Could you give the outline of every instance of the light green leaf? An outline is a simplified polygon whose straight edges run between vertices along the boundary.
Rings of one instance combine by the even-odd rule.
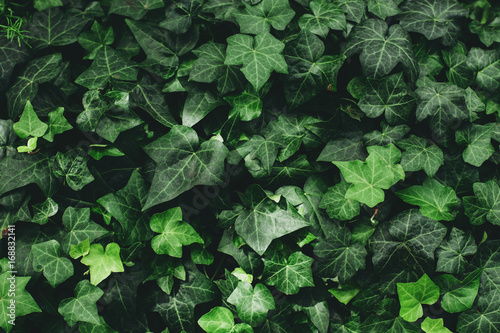
[[[333,288],[328,290],[338,301],[346,305],[360,292],[360,289],[358,289],[348,286],[342,286],[341,288],[337,289]]]
[[[253,326],[255,326],[266,319],[268,311],[275,309],[275,303],[271,292],[264,285],[259,283],[253,288],[251,284],[247,282],[240,281],[236,289],[232,292],[227,301],[235,306],[239,317],[245,322]]]
[[[87,161],[89,160],[89,156],[80,151],[76,153],[74,151],[70,151],[65,154],[58,152],[55,157],[55,167],[53,172],[56,177],[63,178],[69,187],[74,190],[78,191],[88,184],[92,182],[94,178],[87,165]]]
[[[68,231],[61,244],[65,253],[70,253],[71,249],[77,244],[80,249],[80,244],[85,240],[91,242],[109,232],[107,230],[98,224],[90,220],[90,208],[80,208],[68,207],[64,212],[62,219],[65,227]],[[82,245],[82,248],[86,246]]]
[[[454,207],[458,205],[458,201],[455,191],[449,187],[443,185],[437,181],[429,177],[424,182],[422,186],[416,185],[397,192],[395,194],[404,201],[410,204],[419,206],[422,215],[438,220],[452,221],[455,217],[450,213]]]
[[[89,266],[90,272],[90,280],[92,285],[97,286],[100,282],[104,280],[113,272],[123,272],[124,270],[120,256],[120,246],[115,243],[109,243],[105,250],[101,244],[91,244],[89,254],[81,259],[81,263]]]
[[[441,305],[446,312],[451,313],[456,313],[465,311],[471,308],[478,293],[479,284],[480,284],[481,269],[477,269],[469,274],[463,281],[460,281],[453,276],[447,274],[436,277],[435,280],[441,289],[441,293],[444,295],[441,301]]]
[[[436,271],[454,274],[462,274],[466,266],[468,263],[464,256],[469,256],[475,254],[477,250],[477,247],[474,239],[471,233],[466,233],[461,230],[453,227],[452,230],[448,237],[443,241],[436,251],[437,263]]]
[[[34,0],[34,5],[33,5],[38,11],[42,11],[48,8],[50,8],[59,6],[63,6],[63,2],[62,4],[61,0]]]
[[[333,219],[345,220],[349,220],[359,215],[360,211],[360,205],[358,201],[351,199],[347,199],[345,196],[348,189],[350,185],[347,182],[343,181],[332,187],[330,187],[323,197],[319,206],[321,208],[326,209],[329,216]]]
[[[257,91],[264,86],[273,71],[284,74],[288,73],[286,62],[282,54],[285,45],[280,41],[267,32],[263,32],[254,37],[241,34],[237,34],[227,38],[228,47],[227,47],[225,65],[243,65],[241,70],[247,79]]]
[[[98,21],[94,21],[90,31],[85,31],[81,33],[78,37],[78,43],[89,53],[82,59],[88,59],[93,60],[97,54],[103,47],[107,45],[111,45],[114,41],[114,34],[112,26],[106,28],[100,25]]]
[[[48,125],[42,122],[38,117],[32,106],[31,102],[28,100],[26,103],[24,110],[19,121],[13,124],[13,128],[17,135],[21,138],[26,138],[30,136],[37,137],[42,137],[48,129]]]
[[[40,273],[43,269],[43,273],[52,287],[54,288],[69,278],[74,274],[74,270],[72,262],[67,258],[61,256],[61,248],[59,243],[55,240],[51,240],[46,242],[36,244],[32,246],[33,256],[33,268]]]
[[[401,63],[413,80],[418,76],[418,65],[414,57],[412,49],[409,35],[401,26],[396,24],[389,27],[386,22],[378,19],[368,19],[361,24],[355,26],[349,36],[348,42],[343,49],[345,54],[348,58],[357,53],[361,52],[360,59],[364,73],[369,77],[380,78],[390,73],[398,63]]]
[[[17,147],[17,151],[20,153],[28,152],[28,153],[33,151],[36,150],[38,137],[33,137],[29,139],[26,145],[27,146],[19,146]]]
[[[421,327],[424,332],[427,333],[452,333],[452,331],[451,331],[445,327],[444,328],[443,320],[442,318],[434,319],[429,318],[431,317],[426,317],[424,321],[421,323]]]
[[[287,258],[277,253],[276,252],[270,260],[264,259],[264,270],[263,275],[264,283],[268,285],[275,286],[280,291],[288,295],[298,293],[301,287],[314,287],[311,268],[313,261],[313,259],[305,255],[301,252],[295,252]]]
[[[340,170],[343,176],[347,182],[352,183],[344,196],[348,199],[353,199],[372,207],[384,200],[384,193],[381,189],[388,189],[398,181],[404,179],[404,172],[401,165],[395,164],[400,160],[401,152],[392,144],[385,146],[372,146],[368,147],[369,155],[364,162],[358,160],[345,162],[333,162]]]
[[[73,127],[66,119],[63,115],[64,109],[63,107],[59,107],[53,111],[48,114],[49,120],[48,130],[43,137],[46,141],[52,142],[54,141],[54,137],[56,134],[60,134],[69,130],[73,128]]]
[[[69,255],[74,259],[79,259],[77,258],[85,256],[89,253],[90,249],[90,243],[89,239],[85,239],[85,240],[81,242],[76,245],[71,245],[71,250],[69,251]]]
[[[153,206],[173,199],[182,193],[192,188],[197,185],[216,185],[224,182],[224,161],[228,153],[227,149],[220,141],[214,140],[206,141],[200,144],[197,133],[192,129],[188,127],[177,125],[172,128],[170,132],[144,147],[145,152],[157,163],[156,170],[148,196],[147,201],[144,206],[143,210],[147,209]],[[175,160],[175,164],[171,163]]]
[[[426,273],[417,282],[407,283],[397,283],[397,289],[398,295],[401,306],[400,315],[405,321],[413,322],[420,318],[423,314],[422,304],[433,304],[439,300],[439,287],[433,283]]]
[[[202,329],[206,332],[211,333],[230,333],[234,326],[234,320],[232,312],[228,309],[223,307],[215,307],[207,313],[202,316],[198,321],[198,323]]]
[[[289,2],[285,0],[262,0],[256,5],[252,5],[244,1],[245,8],[239,12],[234,14],[234,16],[240,26],[240,32],[247,34],[258,34],[262,32],[269,32],[271,26],[277,30],[284,30],[296,13],[291,9]]]
[[[203,244],[203,240],[194,229],[194,228],[187,223],[182,221],[182,213],[181,208],[177,207],[176,208],[172,208],[164,212],[153,215],[150,222],[150,226],[153,231],[161,234],[154,237],[151,242],[151,245],[154,251],[158,254],[167,254],[171,256],[181,258],[182,256],[182,246],[197,243]]]
[[[411,134],[409,138],[398,141],[397,145],[404,150],[401,159],[401,165],[406,172],[410,171],[411,172],[422,170],[424,170],[428,176],[432,177],[444,163],[444,156],[442,150],[436,145],[428,145],[426,140]]]
[[[58,205],[52,198],[48,198],[42,203],[36,204],[32,206],[34,214],[33,219],[32,217],[31,222],[43,225],[47,223],[50,217],[54,216],[58,211]]]
[[[129,17],[135,20],[139,20],[146,15],[149,10],[157,9],[164,7],[164,2],[161,0],[129,0],[125,1],[119,0],[112,0],[110,9],[109,10],[110,15],[112,13],[124,16]]]
[[[73,326],[78,322],[86,322],[98,325],[100,324],[96,303],[104,293],[101,289],[90,284],[89,280],[82,280],[75,286],[75,297],[72,297],[64,299],[59,303],[58,312],[62,315],[69,326]]]
[[[346,20],[344,12],[341,8],[334,4],[325,0],[314,0],[308,3],[313,14],[304,14],[298,21],[299,26],[302,30],[306,30],[325,38],[326,38],[330,29],[335,30],[346,30]]]
[[[96,89],[101,87],[112,80],[133,81],[137,80],[137,74],[138,72],[134,63],[128,60],[115,50],[108,46],[104,46],[97,54],[91,66],[76,78],[75,82],[89,89]]]
[[[455,132],[456,142],[459,144],[467,144],[467,147],[462,154],[464,161],[474,166],[479,167],[494,153],[494,148],[491,143],[491,138],[493,127],[488,125],[483,125],[471,124],[463,129],[461,129]]]

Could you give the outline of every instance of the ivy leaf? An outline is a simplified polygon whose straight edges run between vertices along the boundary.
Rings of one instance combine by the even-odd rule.
[[[364,151],[364,147],[363,143],[362,138],[358,133],[354,134],[348,136],[350,137],[337,139],[329,141],[322,151],[316,161],[334,162],[332,161],[351,161],[365,159],[366,155]]]
[[[436,145],[428,145],[425,139],[411,134],[409,138],[398,141],[397,145],[404,150],[401,157],[401,165],[406,172],[410,171],[411,172],[422,170],[429,176],[432,177],[444,163],[444,156],[442,150]]]
[[[409,73],[412,80],[418,76],[418,65],[415,59],[411,46],[410,38],[408,34],[401,26],[396,24],[389,27],[386,22],[376,19],[368,19],[361,24],[354,27],[344,48],[344,53],[348,58],[357,53],[361,52],[360,59],[364,73],[369,77],[380,78],[390,73],[399,62]]]
[[[223,95],[228,93],[243,86],[243,79],[241,73],[238,68],[224,64],[226,57],[226,45],[212,42],[208,42],[192,52],[198,57],[191,70],[189,80],[206,83],[217,82],[217,89]]]
[[[500,292],[495,290],[480,295],[474,308],[460,315],[458,319],[457,328],[458,332],[462,333],[485,332],[493,332],[497,331],[500,324]]]
[[[364,141],[367,146],[376,145],[387,145],[392,143],[395,144],[403,138],[411,129],[406,125],[402,125],[390,126],[386,121],[382,120],[381,123],[381,127],[382,131],[375,130],[375,131],[368,133],[363,136]]]
[[[73,265],[69,259],[61,256],[61,245],[55,240],[51,240],[46,242],[35,244],[32,249],[33,253],[33,266],[36,271],[41,272],[43,269],[43,273],[52,287],[54,288],[71,277],[74,273]]]
[[[254,333],[253,329],[248,324],[242,323],[234,325],[234,320],[232,312],[228,309],[223,307],[215,307],[204,315],[198,320],[198,323],[203,330],[209,333]]]
[[[376,268],[383,271],[387,265],[391,263],[414,269],[418,268],[421,272],[425,272],[425,268],[434,265],[434,251],[441,243],[446,234],[447,230],[445,226],[433,219],[423,216],[417,209],[412,209],[401,212],[387,223],[379,224],[374,234],[369,240],[369,245],[373,254],[372,261]]]
[[[188,31],[192,24],[192,20],[196,17],[202,3],[202,2],[195,0],[184,0],[180,1],[177,1],[170,4],[166,7],[165,14],[165,19],[159,23],[160,27],[167,29],[177,34],[182,34]],[[158,4],[163,2],[161,0],[157,0]]]
[[[419,87],[415,92],[418,96],[420,100],[416,110],[417,121],[421,121],[429,116],[433,116],[448,119],[467,119],[468,117],[464,109],[464,99],[465,91],[462,89],[454,85],[446,83],[435,83],[430,86]]]
[[[477,295],[480,281],[481,270],[477,269],[469,274],[463,281],[460,281],[453,276],[447,274],[436,277],[435,281],[441,289],[444,295],[441,301],[441,305],[446,312],[451,313],[463,312],[471,308]]]
[[[282,53],[285,46],[284,44],[267,32],[263,32],[254,37],[241,34],[237,34],[227,38],[228,47],[227,47],[225,65],[243,65],[241,70],[247,79],[253,86],[256,90],[260,90],[270,77],[272,71],[287,74],[288,72],[286,63]]]
[[[118,244],[114,243],[109,243],[105,250],[101,244],[91,244],[89,254],[81,259],[81,263],[89,266],[90,272],[91,284],[96,286],[113,272],[123,272],[124,270],[120,256],[120,248]]]
[[[358,104],[360,108],[368,117],[373,118],[378,117],[384,113],[387,121],[391,124],[406,122],[414,106],[414,98],[408,95],[406,85],[403,78],[402,72],[395,74],[379,80],[367,78],[368,87]]]
[[[78,322],[86,322],[98,325],[100,324],[96,303],[104,293],[101,289],[90,284],[89,280],[82,280],[75,286],[75,297],[66,298],[61,301],[58,307],[58,312],[62,315],[69,326],[73,326]]]
[[[13,128],[17,135],[21,138],[26,138],[30,136],[37,137],[42,137],[48,129],[48,125],[42,122],[38,117],[30,101],[27,101],[23,112],[19,121],[13,124]]]
[[[71,151],[64,154],[58,151],[55,157],[55,167],[53,172],[56,177],[63,178],[70,188],[76,191],[80,190],[95,179],[88,168],[87,163],[89,156],[80,151],[76,154],[72,151]]]
[[[443,38],[441,42],[445,45],[452,45],[454,44],[460,30],[458,23],[458,19],[467,15],[468,11],[454,0],[435,1],[429,0],[416,0],[418,1],[406,2],[401,6],[402,14],[400,21],[401,26],[408,31],[422,33],[428,40],[433,40],[439,38]]]
[[[109,10],[110,15],[112,13],[124,16],[129,17],[135,20],[139,20],[146,15],[148,11],[164,7],[163,1],[159,0],[129,0],[125,1],[117,0],[112,0],[110,9]]]
[[[433,283],[426,273],[417,282],[405,283],[398,283],[397,286],[398,295],[401,306],[400,312],[400,316],[407,321],[414,322],[423,315],[423,310],[421,304],[433,304],[439,300],[439,287]]]
[[[398,8],[398,4],[402,1],[400,0],[390,0],[381,2],[376,0],[368,0],[367,5],[368,7],[368,11],[374,14],[380,18],[385,20],[388,17],[396,15],[402,11]]]
[[[488,240],[479,246],[478,251],[471,264],[473,268],[477,268],[482,270],[480,282],[480,294],[486,294],[492,290],[499,291],[500,289],[500,278],[498,274],[498,270],[500,266],[500,253],[499,249],[500,241],[496,240]]]
[[[11,278],[13,275],[4,268],[7,263],[7,258],[2,258],[2,272],[0,275],[0,321],[0,327],[4,329],[6,332],[10,332],[15,326],[8,322],[11,321],[10,310],[8,307],[11,306],[11,302],[12,296],[8,294],[11,293],[10,287],[12,282],[13,282]],[[15,318],[23,316],[36,312],[43,312],[40,308],[29,292],[25,290],[26,286],[31,278],[32,277],[25,277],[15,276],[15,286],[14,290],[15,294]]]
[[[309,225],[308,221],[298,214],[296,210],[286,201],[286,207],[281,207],[268,197],[261,187],[257,185],[252,185],[245,191],[245,198],[247,209],[238,216],[235,222],[235,230],[246,242],[252,249],[260,255],[264,253],[274,239],[281,237],[294,231]]]
[[[365,1],[361,0],[333,0],[333,3],[340,7],[346,15],[347,20],[355,22],[359,24],[365,15],[366,9],[366,5]]]
[[[485,50],[478,48],[471,48],[467,56],[467,64],[472,70],[476,72],[476,82],[478,86],[492,92],[500,88],[500,67],[499,52],[495,50]]]
[[[424,332],[427,333],[452,333],[452,331],[451,331],[445,327],[444,328],[443,320],[442,318],[434,319],[429,318],[431,317],[426,317],[424,321],[421,323],[421,327]]]
[[[314,287],[314,285],[311,268],[313,261],[313,259],[300,252],[295,252],[286,258],[282,255],[275,253],[271,259],[264,259],[264,269],[263,276],[264,282],[268,285],[275,286],[280,291],[288,295],[299,293],[300,288],[305,287]]]
[[[30,35],[30,43],[36,51],[52,46],[62,46],[71,44],[77,41],[77,38],[83,28],[89,19],[64,13],[57,8],[50,8],[48,9],[34,14],[31,23],[28,28],[31,33]]]
[[[275,309],[275,303],[271,293],[264,285],[259,283],[254,288],[249,282],[240,281],[237,287],[228,298],[228,302],[236,306],[237,312],[242,321],[254,326],[263,321],[267,316],[268,311]]]
[[[91,242],[109,232],[107,230],[98,224],[90,220],[90,208],[81,208],[67,207],[63,215],[62,220],[65,227],[69,231],[65,236],[61,244],[64,251],[69,254],[73,246],[78,245],[85,240]]]
[[[308,3],[313,14],[304,14],[298,21],[299,26],[302,30],[306,30],[325,38],[326,38],[330,29],[335,30],[346,30],[346,20],[344,12],[341,8],[336,5],[325,0],[315,0]]]
[[[467,147],[462,154],[464,161],[474,166],[479,167],[494,153],[494,148],[491,143],[491,137],[493,128],[491,126],[485,125],[470,124],[467,128],[459,130],[455,133],[457,143],[462,144],[467,144]]]
[[[464,257],[472,255],[476,253],[477,247],[472,234],[463,232],[462,230],[453,227],[452,230],[448,237],[443,241],[436,251],[437,263],[436,271],[454,274],[462,274],[468,262]]]
[[[399,180],[404,178],[404,172],[401,166],[396,164],[400,159],[401,153],[392,143],[386,146],[372,146],[368,147],[369,155],[364,162],[358,160],[354,161],[340,162],[333,162],[340,170],[343,176],[347,182],[352,183],[344,196],[348,199],[353,199],[372,207],[384,200],[384,193],[381,189],[388,189]]]
[[[38,91],[39,84],[50,81],[58,75],[61,69],[62,55],[59,53],[53,53],[30,61],[24,70],[7,92],[7,98],[8,114],[11,119],[16,119],[28,102],[34,99]]]
[[[150,222],[150,226],[153,231],[161,234],[154,237],[151,242],[151,245],[154,251],[158,254],[167,254],[171,256],[181,258],[182,256],[182,246],[196,243],[203,244],[204,241],[194,229],[194,228],[182,220],[182,213],[181,208],[177,207],[168,210],[164,212],[153,215]]]
[[[89,253],[90,249],[90,243],[89,239],[85,239],[85,240],[79,243],[75,246],[76,245],[71,245],[71,250],[69,251],[69,255],[74,259],[79,259],[77,258],[85,256]]]
[[[144,206],[143,210],[147,209],[153,206],[173,199],[182,193],[200,184],[207,185],[216,185],[224,182],[224,161],[228,153],[227,149],[220,141],[214,140],[206,141],[200,144],[197,133],[192,129],[188,127],[177,125],[172,128],[169,133],[165,135],[144,147],[145,152],[157,163],[156,170],[148,196],[147,201]],[[171,163],[176,160],[175,164]]]
[[[345,220],[349,220],[359,215],[360,213],[360,204],[355,200],[345,198],[346,194],[350,185],[347,182],[343,181],[332,187],[330,187],[323,197],[319,206],[321,208],[326,209],[329,216],[333,219]]]
[[[295,40],[287,44],[284,52],[286,61],[288,65],[288,74],[285,89],[285,96],[291,108],[295,108],[303,104],[321,92],[326,90],[330,84],[333,90],[336,90],[337,74],[344,61],[345,57],[341,55],[338,56],[324,55],[325,47],[322,41],[312,33],[307,31],[301,31]]]
[[[130,245],[136,242],[146,241],[150,239],[153,234],[149,228],[150,216],[142,212],[146,202],[147,194],[147,183],[136,169],[130,177],[126,186],[114,193],[110,193],[98,199],[97,202],[101,205],[120,223],[121,229],[119,235],[124,245]]]
[[[261,98],[263,94],[256,91],[250,86],[245,89],[244,91],[237,95],[233,96],[227,96],[223,98],[230,104],[231,108],[229,114],[229,118],[233,117],[237,117],[243,121],[249,121],[259,117],[262,111],[263,105]]]
[[[494,181],[490,180],[484,183],[474,183],[473,186],[475,197],[464,197],[463,200],[466,215],[471,219],[471,223],[475,225],[479,225],[483,223],[487,220],[496,225],[500,225],[500,188]]]
[[[284,30],[295,15],[295,13],[291,8],[289,2],[285,0],[262,0],[256,5],[252,5],[244,2],[245,8],[239,12],[234,14],[234,16],[240,27],[240,32],[247,34],[258,34],[264,32],[269,32],[271,26],[277,30]]]
[[[54,136],[65,132],[72,129],[73,127],[67,120],[63,115],[64,109],[63,107],[59,107],[53,111],[48,114],[49,120],[48,128],[47,132],[43,136],[44,139],[50,142],[54,142]]]
[[[34,214],[33,219],[32,217],[31,222],[40,224],[42,225],[47,223],[50,217],[54,216],[58,210],[58,205],[52,198],[47,198],[43,203],[37,204],[32,206]]]
[[[104,46],[97,54],[91,66],[76,78],[75,82],[89,89],[96,89],[101,87],[112,80],[133,81],[137,80],[137,70],[134,63],[128,60],[115,50],[108,46]]]
[[[467,49],[462,42],[458,42],[451,50],[442,50],[443,60],[450,69],[445,73],[449,81],[454,84],[461,88],[466,88],[472,83],[474,74],[470,67],[467,64]]]
[[[361,329],[366,331],[377,332],[400,333],[421,333],[419,326],[413,323],[409,323],[399,316],[398,311],[399,307],[395,299],[387,298],[374,305],[376,306],[375,313],[371,314],[369,318],[363,322]]]
[[[28,47],[23,44],[19,45],[18,42],[13,39],[12,40],[5,35],[0,38],[0,91],[5,91],[10,80],[13,71],[16,64],[24,62],[29,58]]]
[[[199,85],[195,85],[188,88],[188,95],[183,108],[181,118],[182,116],[182,124],[185,126],[192,127],[200,121],[213,110],[222,103],[218,96],[209,90],[205,89]]]
[[[63,6],[61,0],[34,0],[34,6],[38,11],[42,11],[48,8],[50,8],[59,6]]]
[[[82,59],[88,59],[93,60],[97,54],[104,46],[113,44],[114,40],[114,34],[112,26],[106,28],[99,24],[98,21],[94,21],[90,31],[85,31],[81,33],[78,37],[78,43],[89,53]]]
[[[416,185],[406,189],[396,192],[395,194],[404,201],[410,204],[419,205],[422,215],[438,220],[452,221],[455,217],[451,214],[451,210],[458,205],[458,200],[454,191],[449,187],[445,186],[433,179],[428,177],[421,186]]]

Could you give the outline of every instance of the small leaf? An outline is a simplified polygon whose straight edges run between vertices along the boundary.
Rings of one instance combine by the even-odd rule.
[[[61,248],[59,244],[56,240],[51,240],[46,242],[40,243],[33,245],[33,266],[35,270],[39,272],[43,270],[43,273],[52,287],[55,288],[61,283],[65,281],[74,274],[73,265],[69,259],[60,256]]]
[[[437,264],[436,271],[445,272],[453,274],[462,274],[468,262],[464,257],[475,254],[477,250],[476,244],[472,234],[464,232],[456,228],[452,228],[452,230],[448,237],[443,241],[436,251],[436,255],[438,259]]]
[[[313,261],[313,259],[305,255],[301,252],[295,252],[287,258],[283,257],[282,255],[276,254],[269,260],[263,259],[265,265],[263,275],[265,279],[264,282],[268,285],[275,286],[280,291],[288,295],[298,293],[301,287],[314,287],[311,268]]]
[[[123,272],[124,270],[120,256],[120,248],[118,244],[114,243],[109,243],[105,250],[101,244],[91,244],[89,254],[81,259],[81,262],[90,267],[90,276],[92,285],[96,286],[113,272]]]
[[[298,23],[301,30],[306,30],[325,38],[327,35],[330,29],[335,30],[346,30],[346,21],[344,11],[336,5],[325,0],[315,0],[308,3],[313,14],[305,14],[299,19]]]
[[[431,317],[426,317],[424,321],[421,323],[421,327],[424,332],[427,333],[452,333],[452,331],[451,331],[445,327],[444,328],[443,320],[442,318],[434,319],[429,318]]]
[[[77,249],[85,249],[86,245],[81,243],[86,240],[89,244],[96,239],[108,233],[106,229],[94,222],[90,220],[90,208],[81,208],[67,207],[62,218],[64,227],[69,231],[64,237],[62,243],[63,250],[69,254],[73,246],[77,245]]]
[[[65,108],[59,107],[53,111],[48,114],[49,120],[48,130],[43,137],[46,141],[53,142],[54,140],[54,136],[65,132],[72,129],[73,127],[66,119],[63,115],[64,109]]]
[[[255,326],[266,319],[268,311],[275,309],[275,303],[271,293],[264,285],[259,283],[253,289],[252,285],[247,282],[240,281],[237,287],[228,298],[227,301],[235,306],[239,317],[245,322],[253,326]]]
[[[26,138],[30,136],[37,137],[42,137],[47,130],[49,126],[41,121],[40,120],[35,112],[31,103],[27,101],[23,112],[19,121],[13,124],[13,128],[17,135],[21,138]]]
[[[100,324],[96,303],[103,295],[103,291],[99,288],[90,284],[89,280],[82,280],[75,286],[75,297],[72,297],[64,299],[59,303],[58,312],[62,315],[69,326],[73,326],[78,322],[86,322],[98,325]]]
[[[31,222],[43,225],[47,223],[50,217],[54,216],[58,211],[58,205],[52,198],[48,198],[42,203],[33,205],[34,216],[31,220]]]
[[[271,26],[277,30],[284,30],[296,13],[291,8],[289,2],[285,0],[262,0],[257,5],[253,5],[243,2],[246,8],[233,15],[240,26],[241,33],[250,34],[258,34],[262,32],[269,32]]]
[[[87,239],[75,245],[71,245],[71,250],[70,248],[69,254],[73,259],[77,259],[80,257],[86,256],[89,253],[90,249],[90,243],[89,239]]]
[[[413,322],[420,318],[423,314],[422,304],[434,304],[439,298],[439,287],[434,284],[427,274],[424,274],[417,282],[407,283],[397,283],[397,289],[398,295],[401,306],[400,312],[400,316],[407,321]]]
[[[215,307],[207,313],[202,316],[198,321],[198,323],[202,329],[206,332],[211,333],[230,333],[234,325],[234,320],[232,312],[228,309],[223,307]]]
[[[347,192],[350,185],[344,181],[332,187],[330,187],[323,197],[319,206],[319,207],[327,210],[329,216],[333,219],[345,220],[349,220],[359,215],[360,211],[360,206],[359,202],[353,199],[347,199],[345,196]]]

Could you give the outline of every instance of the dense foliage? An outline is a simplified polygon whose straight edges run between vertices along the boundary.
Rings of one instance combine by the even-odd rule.
[[[500,4],[493,0],[107,0],[49,0],[19,1],[0,0],[0,221],[3,239],[0,266],[0,327],[7,332],[301,332],[428,332],[500,332],[500,46]],[[8,315],[10,275],[7,241],[7,233],[15,233],[16,309],[15,327]]]

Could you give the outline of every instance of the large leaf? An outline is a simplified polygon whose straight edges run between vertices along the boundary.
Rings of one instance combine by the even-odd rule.
[[[477,295],[480,281],[481,270],[477,269],[469,274],[463,281],[460,281],[452,275],[447,274],[436,277],[435,281],[441,289],[441,294],[445,294],[444,295],[441,301],[441,305],[446,312],[451,313],[463,312],[471,308]]]
[[[460,315],[457,324],[457,332],[462,333],[485,332],[499,332],[500,322],[500,295],[498,291],[490,291],[490,292],[482,295],[478,298],[476,306],[472,309]]]
[[[411,134],[409,138],[398,141],[397,145],[404,150],[401,157],[401,164],[404,170],[413,172],[414,171],[424,170],[428,176],[433,176],[444,162],[444,156],[442,150],[436,145],[428,145],[425,139]]]
[[[465,197],[463,198],[466,215],[470,218],[472,224],[477,225],[484,223],[487,219],[491,224],[500,225],[500,187],[493,181],[491,180],[484,183],[474,183],[473,186],[475,197]]]
[[[267,285],[276,286],[277,289],[284,293],[289,295],[298,293],[301,287],[314,287],[311,268],[313,261],[313,259],[305,255],[301,252],[295,252],[287,258],[279,254],[274,254],[272,258],[268,260],[264,259],[264,280]]]
[[[81,259],[81,262],[89,267],[91,284],[95,286],[108,277],[113,272],[123,272],[124,268],[120,256],[120,248],[118,244],[114,243],[110,243],[105,247],[105,250],[101,244],[93,244],[91,245],[89,254]]]
[[[269,32],[260,32],[257,36],[253,37],[241,34],[237,34],[227,38],[228,45],[226,53],[226,58],[224,63],[227,65],[243,65],[241,70],[247,79],[257,91],[268,81],[272,71],[285,74],[288,73],[286,62],[282,54],[281,54],[285,46],[282,42],[275,38]]]
[[[352,32],[350,33],[348,42],[344,47],[344,53],[348,57],[360,52],[360,60],[365,74],[370,77],[380,78],[390,73],[398,63],[401,63],[409,74],[412,79],[416,78],[418,74],[418,66],[413,53],[409,36],[407,32],[399,25],[393,25],[389,28],[386,22],[376,19],[368,19],[361,24],[354,27]]]
[[[485,294],[491,291],[500,291],[500,275],[498,274],[500,267],[500,241],[496,240],[491,240],[483,243],[479,246],[478,251],[472,262],[472,266],[482,270],[480,282],[480,294]]]
[[[398,283],[397,286],[399,300],[401,305],[400,316],[407,321],[414,322],[423,315],[422,304],[434,304],[439,298],[439,287],[434,284],[427,274],[424,274],[417,282],[405,283]]]
[[[229,297],[228,302],[235,305],[237,310],[238,315],[243,321],[248,323],[253,326],[263,321],[267,316],[269,310],[275,309],[275,302],[270,291],[264,285],[259,283],[254,288],[249,282],[240,281],[237,287]]]
[[[88,52],[84,59],[94,59],[96,55],[103,47],[107,45],[111,45],[114,41],[114,35],[113,28],[109,27],[105,28],[96,21],[95,20],[92,26],[91,31],[85,31],[81,33],[78,37],[78,41],[81,46]]]
[[[74,297],[63,299],[58,306],[58,311],[64,318],[68,325],[73,326],[78,322],[86,322],[98,325],[100,322],[97,310],[96,302],[100,299],[104,292],[99,288],[93,285],[92,286],[88,280],[82,280],[76,285]]]
[[[494,148],[491,143],[491,138],[493,127],[486,125],[471,124],[471,125],[464,129],[460,130],[455,133],[457,143],[462,144],[466,144],[467,146],[462,155],[465,162],[477,167],[481,166],[494,152]]]
[[[61,256],[61,245],[55,240],[51,240],[46,242],[36,244],[32,246],[33,256],[33,266],[36,271],[43,271],[43,273],[52,287],[55,288],[74,274],[73,265],[69,259]]]
[[[291,9],[288,1],[284,0],[262,0],[256,5],[249,4],[244,1],[245,7],[241,12],[233,14],[240,26],[241,33],[250,34],[258,34],[262,32],[269,32],[271,26],[277,30],[284,30],[296,13]]]
[[[152,185],[149,192],[148,197],[143,209],[149,208],[160,203],[172,200],[180,194],[188,190],[197,185],[216,185],[224,182],[224,161],[228,153],[227,149],[220,141],[214,140],[206,141],[200,144],[197,133],[192,129],[188,127],[178,125],[173,127],[170,132],[155,141],[144,147],[147,154],[157,163]]]
[[[100,237],[108,233],[107,230],[98,224],[90,220],[90,208],[79,208],[69,207],[64,211],[63,218],[63,224],[68,229],[68,233],[65,236],[61,244],[64,252],[69,253],[71,249],[72,245],[77,245],[81,242],[87,239],[91,242]]]
[[[467,56],[467,64],[472,70],[476,72],[476,82],[481,88],[493,91],[497,90],[500,86],[500,67],[499,52],[496,50],[484,50],[477,48],[471,48]]]
[[[476,253],[477,247],[473,237],[470,233],[467,234],[461,230],[454,227],[451,232],[445,240],[441,244],[436,251],[437,263],[436,271],[445,272],[453,274],[461,274],[464,270],[467,264],[467,260],[463,257],[472,255]]]

